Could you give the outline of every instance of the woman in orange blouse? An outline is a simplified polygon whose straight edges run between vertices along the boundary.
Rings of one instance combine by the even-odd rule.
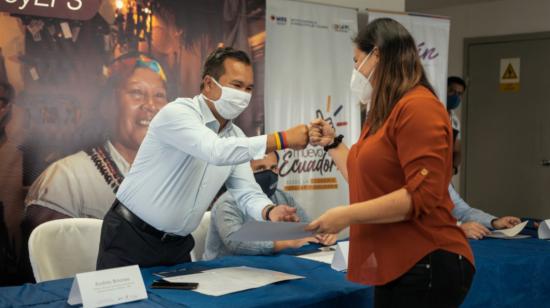
[[[307,229],[322,233],[336,233],[351,225],[348,278],[353,281],[375,286],[375,307],[456,307],[462,303],[469,289],[474,273],[474,259],[465,235],[451,214],[453,205],[447,190],[452,174],[452,130],[445,108],[435,95],[423,69],[413,38],[402,25],[392,19],[376,19],[361,30],[355,40],[354,57],[355,65],[350,89],[365,106],[368,114],[360,139],[349,149],[334,136],[334,129],[325,121],[318,119],[311,122],[310,141],[313,145],[323,145],[348,181],[351,205],[332,208],[310,224]]]

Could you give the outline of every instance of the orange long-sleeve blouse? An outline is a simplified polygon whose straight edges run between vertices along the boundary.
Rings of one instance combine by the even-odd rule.
[[[442,103],[426,87],[418,86],[410,91],[396,104],[384,124],[376,133],[369,135],[369,125],[365,126],[358,142],[351,147],[347,162],[351,207],[355,203],[377,198],[402,188],[408,191],[412,200],[412,207],[407,220],[394,223],[366,224],[353,224],[350,229],[350,243],[348,277],[352,281],[372,285],[380,285],[390,282],[405,273],[422,258],[434,250],[441,249],[462,255],[474,264],[473,254],[463,231],[457,225],[456,220],[451,214],[453,204],[448,193],[448,187],[452,174],[452,131],[448,115]]]

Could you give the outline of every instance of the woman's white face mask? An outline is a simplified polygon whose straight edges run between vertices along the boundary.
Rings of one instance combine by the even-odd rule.
[[[214,101],[208,98],[204,97],[209,100],[213,103],[216,110],[224,119],[231,120],[235,118],[241,114],[247,107],[251,99],[251,94],[243,91],[238,90],[233,88],[220,85],[214,78],[211,78],[214,83],[221,89],[221,95],[219,99]]]
[[[352,93],[352,97],[353,101],[358,101],[363,104],[367,106],[367,112],[370,108],[370,104],[372,99],[373,88],[370,80],[373,73],[374,69],[370,72],[368,77],[365,77],[359,70],[367,61],[370,56],[373,52],[372,50],[363,60],[358,67],[354,69],[352,73],[350,85],[350,89]]]

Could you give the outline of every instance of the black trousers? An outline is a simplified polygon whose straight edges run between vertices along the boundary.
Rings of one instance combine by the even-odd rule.
[[[457,254],[441,250],[436,250],[422,259],[407,272],[400,277],[384,285],[375,287],[375,297],[374,299],[376,308],[387,307],[432,307],[436,308],[457,307],[463,302],[469,290],[474,274],[475,270],[472,264],[465,258]]]
[[[173,236],[163,237],[145,231],[143,227],[126,219],[113,209],[117,206],[116,200],[114,206],[109,210],[104,218],[101,232],[99,252],[96,266],[97,270],[136,264],[141,267],[164,266],[169,266],[191,261],[190,252],[194,246],[194,241],[192,235],[182,236]]]

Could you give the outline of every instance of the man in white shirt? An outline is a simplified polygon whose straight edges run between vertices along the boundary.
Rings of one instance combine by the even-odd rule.
[[[256,183],[248,162],[275,150],[285,148],[302,149],[308,144],[308,130],[306,125],[299,125],[286,131],[248,138],[231,120],[237,117],[248,105],[253,87],[253,74],[250,60],[244,52],[228,48],[218,48],[208,56],[203,68],[201,93],[193,98],[179,98],[162,109],[153,119],[133,164],[117,193],[117,199],[105,217],[102,229],[97,265],[98,269],[137,264],[143,267],[176,264],[190,261],[189,253],[195,244],[191,234],[198,226],[204,213],[218,191],[224,183],[243,211],[254,219],[297,221],[296,210],[285,205],[275,206]]]

